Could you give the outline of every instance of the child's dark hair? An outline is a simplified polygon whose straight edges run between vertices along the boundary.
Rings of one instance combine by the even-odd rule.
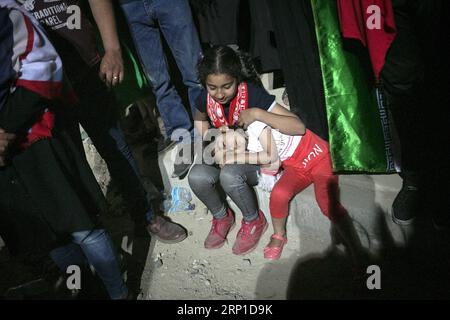
[[[198,65],[199,79],[204,86],[208,75],[213,74],[227,74],[237,79],[238,83],[243,81],[250,82],[263,86],[258,73],[254,65],[251,57],[247,54],[240,51],[236,51],[227,46],[213,46],[205,52],[204,56],[200,61]]]

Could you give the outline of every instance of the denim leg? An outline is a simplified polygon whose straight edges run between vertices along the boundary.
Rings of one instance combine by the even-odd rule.
[[[121,7],[127,19],[130,31],[143,68],[152,86],[157,101],[157,105],[169,138],[176,129],[192,130],[192,123],[180,97],[171,83],[167,61],[164,53],[158,27],[156,21],[154,14],[153,1],[145,0],[121,3]]]
[[[109,129],[109,133],[110,135],[114,140],[116,144],[117,148],[123,155],[130,165],[138,178],[140,176],[140,172],[136,161],[128,145],[125,140],[125,137],[123,133],[118,127],[114,126]]]
[[[220,173],[220,183],[225,192],[226,192],[239,208],[243,215],[244,221],[251,221],[257,218],[258,214],[258,204],[255,192],[253,188],[258,182],[258,176],[259,166],[247,164],[235,164],[224,166]]]
[[[193,192],[207,207],[213,216],[217,218],[223,216],[227,205],[225,199],[225,195],[219,183],[220,169],[210,165],[198,164],[193,167],[190,172],[188,178],[189,184]]]
[[[183,82],[188,89],[189,100],[193,117],[195,114],[195,101],[201,91],[201,85],[198,76],[197,69],[197,65],[202,55],[200,43],[188,0],[155,0],[155,15],[159,22],[161,30],[168,44],[175,59],[182,76]]]
[[[119,265],[115,255],[111,240],[105,230],[101,229],[96,229],[89,231],[81,231],[72,233],[74,243],[78,244],[89,262],[94,268],[97,273],[102,280],[108,292],[111,299],[118,299],[124,296],[128,291],[119,268]]]
[[[56,248],[50,251],[50,256],[54,262],[58,267],[63,274],[67,273],[67,268],[71,265],[81,266],[86,264],[86,258],[83,253],[80,246],[74,243],[70,243]]]

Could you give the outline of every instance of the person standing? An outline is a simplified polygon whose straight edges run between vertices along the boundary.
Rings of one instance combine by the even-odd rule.
[[[126,299],[129,295],[110,238],[98,221],[98,217],[105,207],[104,197],[87,163],[69,137],[64,127],[64,109],[73,107],[73,96],[64,77],[61,59],[37,22],[11,0],[5,0],[0,3],[0,85],[0,152],[0,233],[13,257],[48,252],[64,274],[70,265],[80,265],[86,262],[93,266],[108,292],[111,299]],[[78,259],[70,249],[76,249]]]
[[[194,136],[193,124],[187,111],[171,80],[166,56],[163,49],[163,41],[161,34],[167,43],[179,69],[184,85],[187,87],[192,116],[195,114],[195,100],[202,90],[197,74],[196,66],[202,55],[201,48],[188,0],[120,0],[120,5],[126,18],[139,56],[145,72],[152,86],[157,102],[157,106],[166,130],[166,135],[168,139],[165,144],[167,148],[179,141],[178,137],[182,138],[181,145],[191,141]],[[173,177],[185,178],[193,162],[193,148],[191,148],[190,163],[176,163],[174,168]],[[183,158],[183,148],[180,148],[179,156]]]
[[[78,125],[78,121],[88,134],[97,150],[107,164],[111,177],[115,181],[127,204],[130,214],[135,222],[136,230],[140,230],[144,227],[154,236],[164,242],[180,242],[187,237],[186,229],[154,213],[140,178],[139,169],[133,156],[118,125],[116,116],[114,112],[116,102],[112,93],[108,89],[120,83],[123,79],[123,63],[119,40],[117,35],[115,19],[111,0],[90,0],[89,4],[100,33],[105,53],[101,55],[97,47],[94,29],[82,11],[77,0],[61,0],[51,1],[37,0],[35,1],[19,1],[46,29],[63,62],[65,71],[73,87],[79,101],[77,107],[72,110],[70,115],[73,119],[70,132],[75,142],[82,148]],[[78,22],[72,24],[73,15],[77,13],[73,8],[78,8]]]

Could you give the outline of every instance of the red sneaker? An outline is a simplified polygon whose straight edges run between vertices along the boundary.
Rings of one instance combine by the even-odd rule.
[[[243,219],[241,228],[238,233],[235,243],[232,249],[232,252],[237,255],[243,255],[248,253],[255,249],[261,237],[268,228],[268,224],[263,212],[259,210],[258,218],[250,222],[245,222]]]
[[[227,211],[227,215],[221,219],[217,219],[213,218],[212,222],[212,226],[210,231],[204,243],[204,247],[207,249],[215,249],[219,248],[223,246],[226,240],[227,235],[231,231],[235,224],[235,220],[233,211],[228,208]]]

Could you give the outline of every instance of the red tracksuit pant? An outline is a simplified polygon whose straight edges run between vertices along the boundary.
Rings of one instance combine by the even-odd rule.
[[[293,155],[282,163],[284,169],[284,173],[274,187],[270,197],[270,213],[273,218],[284,218],[288,216],[289,204],[292,199],[299,193],[311,184],[314,185],[315,196],[318,204],[323,214],[333,221],[337,217],[346,215],[348,211],[339,203],[339,195],[338,176],[334,175],[332,171],[331,158],[329,152],[328,143],[310,131],[307,130],[300,143]]]

